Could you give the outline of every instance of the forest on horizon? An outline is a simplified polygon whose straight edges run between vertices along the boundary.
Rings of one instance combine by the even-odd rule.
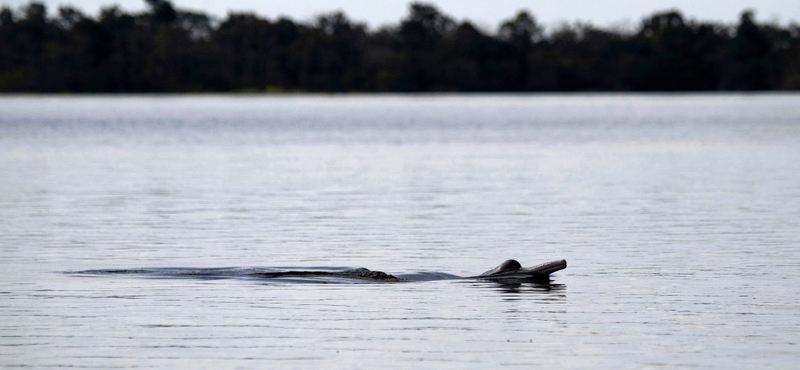
[[[4,6],[0,11],[0,92],[48,92],[102,93],[254,91],[258,92],[541,92],[604,91],[733,91],[800,90],[800,25],[758,24],[751,11],[743,11],[737,24],[729,25],[690,20],[676,10],[655,13],[641,21],[637,29],[629,31],[598,28],[587,24],[569,24],[547,31],[525,10],[506,19],[493,34],[467,21],[457,22],[428,3],[410,3],[408,13],[397,24],[373,30],[339,12],[331,12],[304,24],[287,18],[271,20],[252,13],[231,13],[221,20],[200,12],[177,9],[167,0],[146,0],[147,10],[128,14],[116,6],[105,7],[95,19],[70,6],[60,7],[52,18],[44,4],[33,2],[16,10]]]

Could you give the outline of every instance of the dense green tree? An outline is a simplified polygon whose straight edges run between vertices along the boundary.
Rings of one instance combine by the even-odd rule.
[[[800,90],[800,61],[800,33],[800,26],[795,24],[787,29],[778,29],[777,32],[780,36],[778,42],[781,44],[780,51],[781,64],[783,68],[780,81],[776,88],[790,90]]]
[[[679,91],[712,90],[717,89],[718,73],[718,49],[725,41],[711,26],[694,24],[686,21],[679,12],[671,11],[656,14],[644,21],[637,37],[638,58],[633,67],[634,73],[629,80],[630,87],[636,90]]]
[[[544,30],[532,15],[524,11],[520,11],[515,17],[502,23],[498,32],[499,39],[509,45],[506,51],[504,67],[509,77],[506,89],[517,91],[524,91],[535,85],[532,81],[538,80],[537,76],[545,71],[536,69],[537,65],[529,60],[533,51],[535,43],[541,43],[544,37]]]
[[[146,11],[128,14],[115,6],[103,8],[95,19],[69,6],[61,7],[50,17],[44,4],[33,2],[15,11],[7,7],[0,8],[0,92],[175,92],[198,91],[321,91],[328,92],[369,91],[421,92],[434,91],[682,91],[800,89],[800,27],[757,23],[753,13],[745,10],[735,26],[690,21],[677,11],[658,12],[644,19],[635,31],[604,30],[587,24],[574,24],[547,31],[525,10],[503,22],[493,35],[469,22],[457,22],[430,4],[412,3],[406,16],[395,25],[372,31],[340,12],[324,14],[307,24],[284,18],[269,20],[250,13],[231,13],[219,20],[205,14],[175,8],[169,0],[146,0]]]
[[[738,90],[765,90],[775,85],[779,75],[779,58],[775,52],[769,36],[764,27],[757,25],[752,11],[746,11],[741,14],[740,20],[731,44],[732,54],[728,57],[733,63],[727,66],[723,82],[723,88]]]

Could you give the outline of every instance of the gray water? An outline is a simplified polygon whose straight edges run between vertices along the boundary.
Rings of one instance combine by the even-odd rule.
[[[735,95],[250,96],[2,96],[0,100],[0,365],[4,368],[396,368],[615,368],[792,369],[800,362],[800,95]],[[397,274],[435,272],[465,276],[481,273],[512,257],[527,266],[563,257],[570,267],[552,275],[550,284],[452,280],[387,284],[331,284],[263,279],[218,279],[74,274],[92,269],[343,269],[361,267]]]

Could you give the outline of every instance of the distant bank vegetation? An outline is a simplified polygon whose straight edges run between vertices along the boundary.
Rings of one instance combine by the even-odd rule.
[[[658,12],[643,20],[635,31],[611,30],[585,25],[566,25],[554,30],[544,30],[530,13],[522,12],[502,23],[496,33],[489,33],[468,22],[457,22],[433,6],[421,3],[411,3],[409,13],[394,26],[372,30],[338,12],[322,15],[309,24],[286,19],[269,20],[250,13],[232,13],[223,19],[214,19],[206,14],[177,9],[167,0],[146,0],[147,10],[141,13],[127,13],[114,6],[102,9],[96,20],[71,7],[62,7],[50,18],[44,5],[35,2],[16,10],[4,6],[0,12],[0,92],[189,92],[224,91],[273,92],[463,92],[566,91],[701,91],[800,90],[800,25],[757,24],[752,13],[744,10],[737,25],[728,25],[690,21],[677,11]]]

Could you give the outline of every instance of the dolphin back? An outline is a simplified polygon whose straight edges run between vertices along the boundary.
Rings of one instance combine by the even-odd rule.
[[[486,271],[478,276],[490,276],[498,274],[505,273],[518,270],[522,268],[521,264],[517,261],[513,259],[510,259],[505,261],[493,269]]]

